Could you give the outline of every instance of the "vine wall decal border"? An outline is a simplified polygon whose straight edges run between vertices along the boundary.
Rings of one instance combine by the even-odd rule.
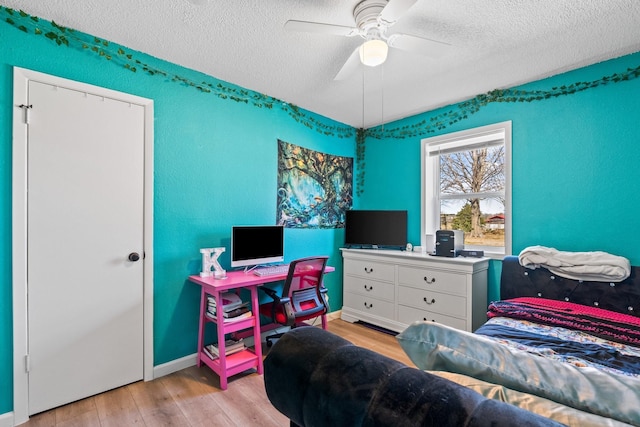
[[[543,101],[549,99],[569,95],[610,84],[633,80],[640,77],[640,66],[606,76],[587,82],[578,82],[545,90],[497,89],[456,104],[447,111],[413,124],[394,127],[384,126],[367,129],[355,129],[350,126],[329,125],[305,113],[297,106],[260,93],[226,85],[218,80],[196,82],[190,79],[167,71],[136,59],[135,55],[121,47],[115,47],[109,42],[39,18],[4,6],[0,6],[0,14],[4,15],[3,21],[28,34],[43,36],[58,45],[91,52],[108,61],[135,73],[141,71],[150,76],[161,76],[175,82],[204,93],[209,93],[221,99],[230,100],[260,108],[272,109],[278,107],[284,111],[296,122],[323,135],[341,138],[351,138],[355,136],[356,148],[356,195],[364,194],[365,174],[365,147],[367,138],[382,139],[396,139],[421,138],[447,128],[465,119],[492,103],[509,103]]]
[[[576,82],[572,84],[553,87],[549,90],[497,89],[456,104],[449,110],[434,116],[428,120],[424,119],[414,124],[395,127],[383,126],[358,131],[356,135],[356,161],[357,171],[356,194],[361,195],[364,191],[365,143],[367,138],[382,139],[391,139],[422,138],[453,125],[480,111],[484,107],[493,103],[527,103],[565,96],[606,85],[633,80],[640,77],[640,65],[589,82]]]
[[[342,126],[327,124],[307,114],[297,106],[263,94],[248,90],[226,85],[221,81],[213,78],[209,81],[198,82],[183,76],[166,71],[159,66],[155,66],[137,59],[134,52],[125,50],[123,47],[115,46],[109,41],[94,37],[57,24],[53,21],[47,21],[30,15],[23,11],[0,6],[0,12],[4,17],[3,21],[28,34],[45,37],[57,45],[92,53],[103,59],[134,73],[143,72],[150,76],[160,76],[198,91],[211,94],[221,99],[247,104],[259,108],[271,109],[279,107],[298,123],[308,128],[316,131],[326,136],[334,136],[340,138],[353,138],[355,134],[355,128],[346,125]]]

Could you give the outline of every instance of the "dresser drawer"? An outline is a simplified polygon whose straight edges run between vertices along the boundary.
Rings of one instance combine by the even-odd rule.
[[[465,296],[467,293],[466,276],[463,274],[459,274],[434,270],[409,267],[404,266],[400,266],[398,274],[400,284],[422,289],[448,293]]]
[[[394,303],[373,298],[349,292],[345,292],[343,296],[343,305],[355,310],[363,312],[371,315],[389,319],[394,319],[395,316],[394,311]]]
[[[405,286],[399,286],[398,303],[400,304],[410,306],[420,309],[465,319],[467,315],[466,304],[466,298],[464,297],[414,288]]]
[[[393,283],[376,281],[366,278],[351,276],[346,276],[344,282],[344,292],[350,292],[359,294],[373,298],[386,300],[390,301],[394,301],[395,297],[395,287]]]
[[[463,330],[467,329],[465,320],[425,310],[422,310],[412,307],[400,305],[398,309],[398,322],[409,325],[417,321],[435,322],[459,329]]]
[[[363,260],[346,259],[344,263],[344,275],[354,275],[371,279],[393,282],[395,281],[395,266],[392,264],[388,264],[371,261]]]

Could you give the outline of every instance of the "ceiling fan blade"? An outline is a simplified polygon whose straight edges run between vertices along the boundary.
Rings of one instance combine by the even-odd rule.
[[[390,0],[379,15],[379,19],[386,23],[389,26],[393,25],[401,16],[415,4],[419,0]]]
[[[359,35],[359,29],[352,27],[343,26],[323,23],[303,21],[294,20],[290,20],[285,23],[284,28],[289,31],[305,32],[327,34],[343,36],[350,36]]]
[[[359,55],[359,50],[360,46],[358,46],[352,53],[347,60],[340,70],[334,78],[334,80],[343,80],[347,78],[355,72],[359,67],[361,63]]]
[[[448,43],[410,35],[402,34],[394,34],[389,37],[387,42],[390,47],[399,49],[433,58],[439,58],[451,51],[452,45]]]

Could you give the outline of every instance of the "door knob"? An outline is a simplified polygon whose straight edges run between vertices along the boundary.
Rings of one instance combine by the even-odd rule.
[[[140,255],[136,252],[133,252],[128,255],[128,260],[134,262],[138,261],[140,259]]]

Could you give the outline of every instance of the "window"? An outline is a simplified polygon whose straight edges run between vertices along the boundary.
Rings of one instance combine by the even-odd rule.
[[[464,231],[464,249],[484,250],[486,255],[503,256],[511,251],[511,121],[491,125],[429,138],[422,140],[422,246],[432,251],[436,229],[458,229]]]

